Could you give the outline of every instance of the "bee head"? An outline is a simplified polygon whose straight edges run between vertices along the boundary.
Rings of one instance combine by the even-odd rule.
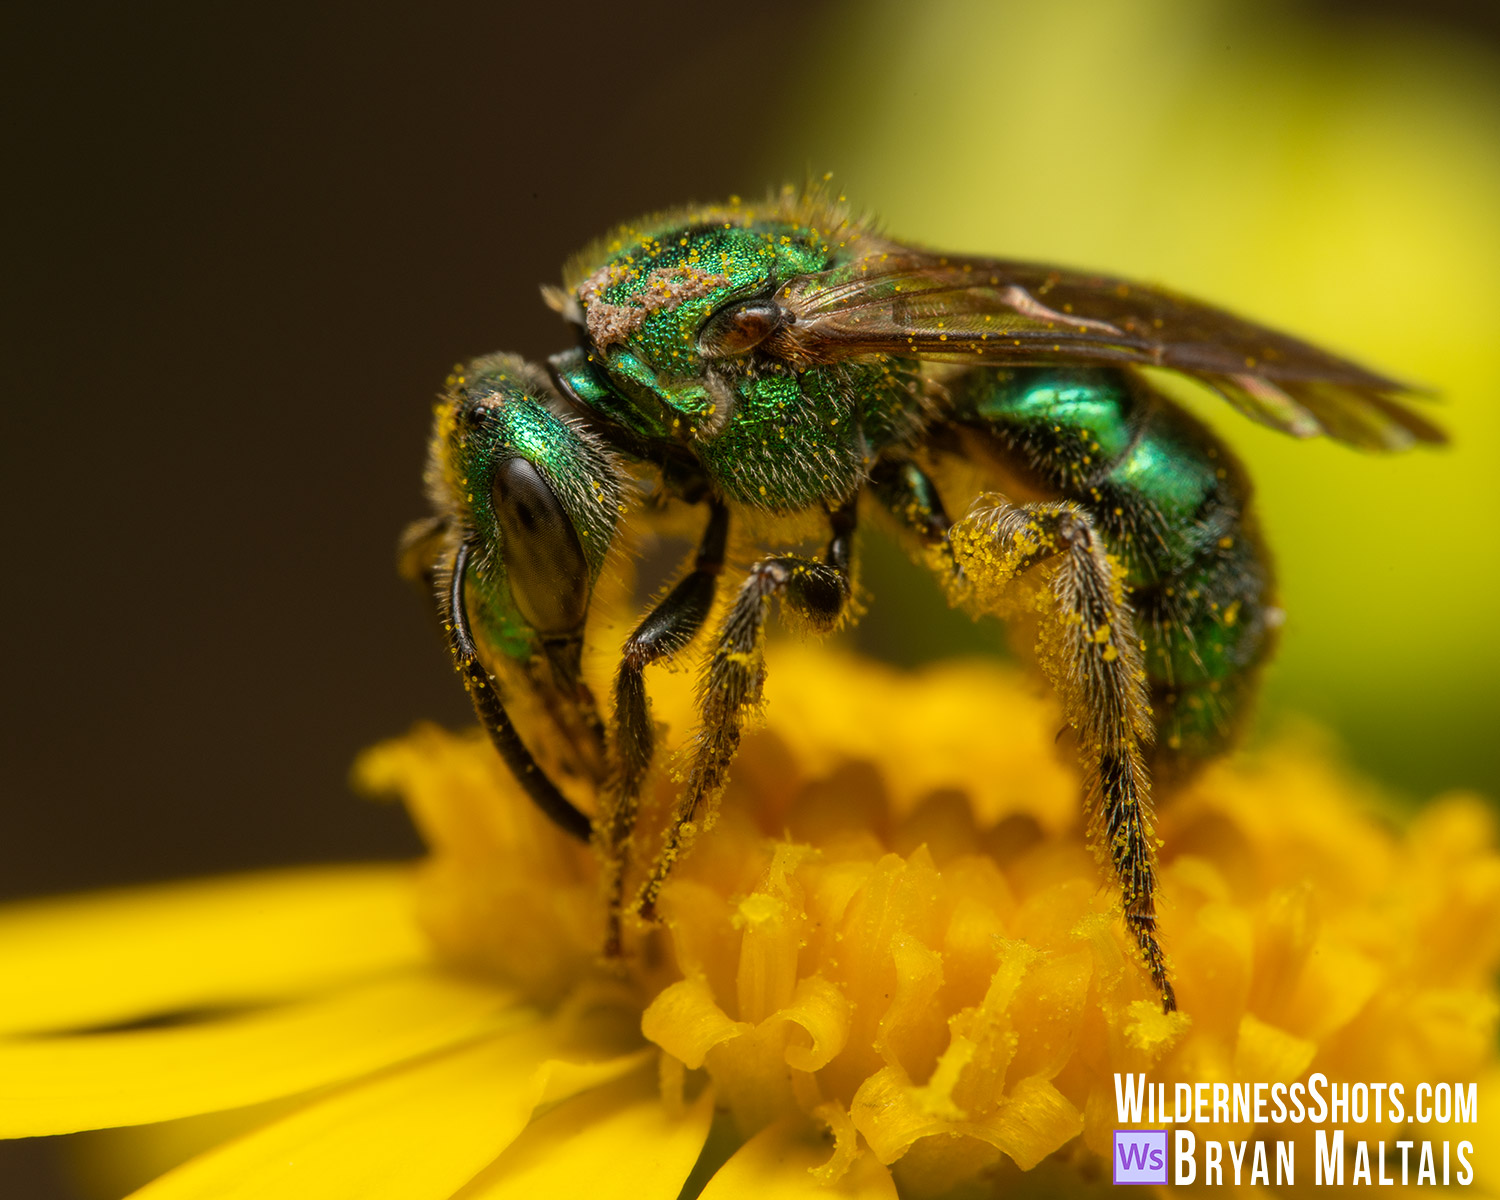
[[[733,380],[746,356],[777,330],[784,315],[774,297],[781,280],[825,268],[832,251],[819,229],[774,216],[758,217],[747,209],[731,208],[677,214],[639,229],[621,229],[574,264],[575,284],[560,312],[581,325],[591,352],[618,388],[635,399],[659,407],[667,424],[684,421],[689,428],[712,430],[721,425],[734,401]]]
[[[477,634],[501,655],[527,664],[544,649],[554,656],[558,646],[580,646],[593,589],[612,544],[622,509],[623,475],[614,457],[593,436],[559,413],[549,383],[540,371],[514,356],[494,354],[455,371],[439,408],[428,483],[437,509],[450,514],[452,528],[466,531],[474,553],[469,582],[469,618]]]

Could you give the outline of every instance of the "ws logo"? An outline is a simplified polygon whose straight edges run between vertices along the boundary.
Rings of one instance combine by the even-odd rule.
[[[1168,1184],[1169,1180],[1167,1130],[1115,1130],[1114,1135],[1113,1184]]]

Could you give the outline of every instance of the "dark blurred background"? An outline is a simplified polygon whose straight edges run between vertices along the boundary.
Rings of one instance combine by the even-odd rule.
[[[572,5],[288,6],[205,4],[15,6],[4,19],[6,122],[3,488],[9,529],[0,616],[6,666],[0,789],[0,898],[280,863],[409,855],[419,848],[400,810],[352,799],[345,778],[356,751],[423,718],[463,724],[468,712],[425,608],[394,575],[393,544],[404,523],[424,512],[419,477],[432,398],[452,361],[501,347],[539,358],[568,339],[536,294],[569,254],[617,220],[690,199],[715,199],[828,169],[911,239],[956,244],[945,196],[983,160],[994,128],[1047,129],[1054,96],[1010,90],[997,113],[933,109],[930,71],[903,63],[902,21],[946,36],[955,75],[991,70],[964,25],[1007,6],[935,5],[926,27],[914,7],[763,0],[748,6],[635,3],[606,10]],[[1342,733],[1358,762],[1412,793],[1500,783],[1495,751],[1474,732],[1494,725],[1493,685],[1454,709],[1475,719],[1433,721],[1437,750],[1392,747],[1390,729],[1420,719],[1380,701],[1384,725],[1318,675],[1312,650],[1274,701],[1308,708]],[[1482,66],[1500,48],[1500,12],[1491,1],[1256,5],[1323,47],[1414,39]],[[1440,547],[1391,546],[1386,575],[1425,574],[1445,594],[1480,579],[1466,606],[1481,664],[1495,663],[1494,582],[1492,509],[1464,502],[1432,515],[1463,530]],[[902,659],[971,647],[922,583],[901,584],[887,556],[871,551],[876,600],[864,644]],[[0,1195],[57,1196],[48,1156],[0,1147]],[[1135,129],[1128,106],[1106,112],[1088,135],[1116,145]],[[1381,597],[1392,624],[1440,622],[1415,600]],[[1000,230],[956,249],[1021,253]],[[1102,267],[1132,266],[1129,254],[1098,262],[1090,244],[1062,257]],[[1429,364],[1376,363],[1438,384]],[[1262,20],[1225,3],[1231,30]],[[889,162],[882,160],[882,113],[892,114]],[[942,148],[957,127],[972,158]],[[1466,545],[1477,561],[1450,560],[1446,545]],[[1150,3],[1150,20],[1172,20],[1172,5]],[[1485,469],[1479,448],[1454,476]],[[1069,89],[1064,54],[1051,88]],[[938,213],[927,227],[916,192]]]

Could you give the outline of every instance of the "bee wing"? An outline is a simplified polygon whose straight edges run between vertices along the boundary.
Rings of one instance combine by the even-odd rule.
[[[782,286],[776,299],[792,316],[769,349],[797,363],[827,362],[878,354],[896,354],[931,360],[1002,366],[1066,364],[1155,366],[1175,370],[1201,381],[1250,418],[1298,437],[1325,435],[1366,449],[1395,450],[1417,442],[1443,442],[1443,432],[1400,402],[1411,388],[1301,341],[1161,288],[1038,264],[938,255],[892,246],[830,271],[795,277]]]

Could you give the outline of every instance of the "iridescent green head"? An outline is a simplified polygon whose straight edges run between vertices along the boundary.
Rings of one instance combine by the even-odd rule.
[[[570,267],[569,283],[578,307],[576,313],[610,377],[639,401],[657,400],[666,425],[676,419],[712,427],[720,423],[730,402],[713,368],[747,345],[747,338],[769,335],[775,288],[787,278],[826,269],[836,252],[838,232],[782,206],[763,211],[735,205],[678,211],[621,228],[580,256]]]
[[[526,664],[536,660],[540,650],[557,643],[579,643],[594,587],[613,541],[622,510],[622,474],[613,456],[592,436],[555,411],[551,388],[540,371],[512,355],[496,355],[476,360],[450,377],[446,394],[438,409],[428,481],[438,511],[449,513],[452,526],[465,531],[478,551],[469,579],[470,619],[477,633],[498,653]]]
[[[677,211],[622,227],[580,255],[566,273],[567,292],[552,299],[565,316],[582,328],[584,349],[553,358],[558,377],[580,402],[643,439],[686,443],[724,495],[743,504],[791,512],[853,492],[867,467],[868,451],[854,418],[856,405],[881,401],[880,367],[866,363],[809,368],[783,352],[782,336],[795,317],[779,298],[790,282],[815,277],[870,249],[871,232],[823,193],[787,191],[764,206],[730,205]]]

